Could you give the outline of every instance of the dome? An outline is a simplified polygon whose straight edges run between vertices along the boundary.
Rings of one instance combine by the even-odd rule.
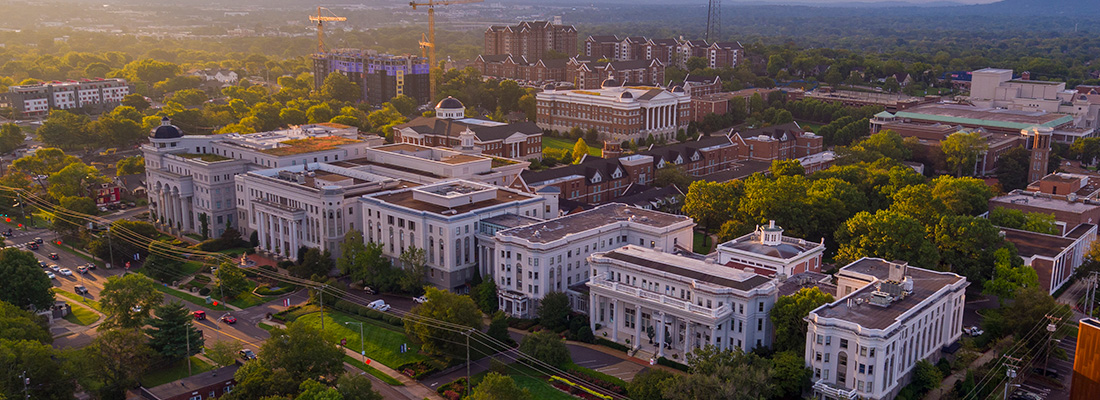
[[[672,93],[684,93],[685,91],[683,87],[678,85],[674,87],[673,86]]]
[[[628,101],[633,100],[633,95],[628,91],[624,91],[619,95],[620,100],[624,100]]]
[[[178,127],[171,125],[170,120],[165,116],[161,121],[161,126],[154,129],[151,133],[151,138],[156,139],[171,139],[183,137],[182,131]]]
[[[436,109],[463,109],[465,108],[461,101],[450,96],[442,100],[437,104]]]
[[[555,84],[551,83],[544,85],[543,90],[546,91],[552,91],[556,90],[556,88]]]
[[[601,88],[607,88],[620,87],[621,85],[622,84],[613,78],[609,78],[602,82]]]

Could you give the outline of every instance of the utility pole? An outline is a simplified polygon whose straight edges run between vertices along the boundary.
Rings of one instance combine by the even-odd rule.
[[[26,399],[30,399],[29,392],[29,384],[30,380],[26,375],[26,371],[21,372],[23,373],[18,376],[22,379],[23,383],[23,391]]]
[[[1021,359],[1015,358],[1005,355],[1004,357],[1009,361],[1004,362],[1007,367],[1006,374],[1008,380],[1005,384],[1003,400],[1007,400],[1008,392],[1009,394],[1008,387],[1013,386],[1012,382],[1017,376],[1016,368],[1017,369],[1016,363],[1021,362]]]
[[[363,323],[359,322],[345,322],[346,325],[355,324],[359,326],[361,335],[361,341],[360,339],[361,349],[361,356],[364,363],[365,363],[364,337]]]
[[[466,393],[466,397],[470,397],[470,367],[471,363],[470,356],[470,346],[469,342],[472,329],[470,329],[465,332],[466,338],[466,359],[467,369]]]
[[[1096,299],[1095,297],[1097,288],[1097,284],[1100,277],[1100,272],[1095,271],[1090,273],[1086,290],[1086,299],[1087,303],[1085,309],[1088,317],[1092,317]]]
[[[323,332],[324,328],[324,305],[325,307],[323,300],[323,291],[327,285],[322,285],[319,289],[320,308],[321,316],[321,329]]]
[[[193,376],[192,370],[191,359],[190,361],[191,355],[190,351],[189,330],[185,330],[184,332],[187,344],[187,351],[186,356],[188,364],[188,376]]]
[[[109,223],[107,227],[107,234],[109,245],[109,253],[111,262],[108,266],[108,268],[113,268],[115,264],[113,254],[113,247],[111,231],[112,225],[114,223]]]
[[[1045,316],[1052,322],[1047,325],[1046,329],[1048,333],[1048,341],[1046,350],[1046,354],[1044,360],[1044,370],[1043,374],[1046,374],[1045,370],[1046,370],[1049,364],[1049,357],[1052,350],[1052,345],[1054,340],[1053,335],[1057,329],[1057,324],[1061,319],[1060,317],[1056,317],[1049,314]]]

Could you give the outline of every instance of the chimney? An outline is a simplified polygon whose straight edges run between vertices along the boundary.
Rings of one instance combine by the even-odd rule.
[[[1024,81],[1030,80],[1030,73],[1029,71],[1025,71],[1021,73],[1020,81],[1021,80],[1026,80]]]

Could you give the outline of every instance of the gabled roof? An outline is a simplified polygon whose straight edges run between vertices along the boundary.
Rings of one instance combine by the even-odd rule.
[[[738,42],[715,42],[710,46],[713,47],[726,49],[737,50],[742,50],[743,46]]]
[[[674,45],[678,44],[677,40],[672,38],[666,38],[664,39],[651,39],[650,38],[649,43],[656,45],[674,46]]]
[[[640,151],[639,154],[652,156],[656,165],[663,159],[668,163],[673,162],[678,155],[684,155],[684,162],[689,162],[691,157],[700,150],[709,147],[730,144],[732,144],[730,138],[724,135],[717,135],[709,137],[700,137],[698,140],[678,143],[671,145],[659,147],[655,147],[650,150]]]
[[[784,141],[794,140],[799,135],[805,131],[795,122],[791,122],[789,123],[739,132],[738,132],[745,140],[764,135],[777,140]]]
[[[631,205],[641,208],[650,207],[656,207],[665,203],[671,198],[685,194],[675,185],[670,185],[658,188],[635,183],[632,183],[620,197],[614,199],[615,202]]]
[[[422,135],[432,135],[447,136],[458,138],[461,133],[468,129],[472,131],[480,142],[488,142],[502,140],[516,133],[530,135],[541,134],[542,130],[536,124],[529,122],[523,122],[491,126],[485,126],[473,124],[468,124],[454,120],[441,119],[432,117],[418,117],[408,123],[397,125],[395,129],[410,129]]]
[[[536,186],[545,182],[574,175],[582,176],[587,180],[591,180],[597,171],[601,171],[601,175],[605,177],[610,177],[615,169],[620,167],[619,163],[617,159],[607,159],[588,155],[581,164],[576,164],[539,171],[523,170],[521,176],[526,183],[532,186]]]
[[[618,42],[621,40],[617,36],[613,35],[593,35],[588,37],[587,41],[593,41],[599,43],[605,43]]]
[[[722,81],[719,76],[710,77],[699,75],[693,75],[689,74],[684,77],[684,82],[691,82],[707,84],[711,84]]]

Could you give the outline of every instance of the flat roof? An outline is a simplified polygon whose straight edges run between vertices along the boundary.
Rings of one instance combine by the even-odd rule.
[[[1022,257],[1029,257],[1040,256],[1048,258],[1052,258],[1056,257],[1073,244],[1077,240],[1064,237],[1001,227],[1001,231],[1004,235],[1004,239],[1014,244],[1018,250],[1018,254]]]
[[[164,384],[151,388],[144,388],[147,392],[153,395],[157,398],[164,399],[193,392],[211,385],[217,384],[233,380],[234,376],[240,365],[234,364],[232,365],[200,373],[193,376]]]
[[[895,113],[898,118],[906,118],[955,124],[966,124],[1015,129],[1025,129],[1037,126],[1054,128],[1073,121],[1073,116],[1052,113],[976,107],[972,106],[953,104],[928,104]]]
[[[1079,201],[1069,201],[1064,198],[1053,198],[1049,195],[1043,194],[1033,195],[1026,192],[1019,191],[1014,191],[1006,195],[993,198],[989,202],[994,203],[1020,204],[1030,208],[1059,211],[1062,211],[1075,214],[1080,214],[1094,210],[1100,206]]]
[[[857,324],[866,329],[885,329],[897,322],[902,315],[910,310],[920,307],[931,296],[943,288],[965,280],[962,276],[952,273],[934,271],[908,266],[906,274],[913,279],[913,294],[894,301],[886,307],[874,305],[869,302],[870,293],[876,290],[875,285],[869,284],[845,297],[853,299],[862,299],[862,304],[858,301],[849,304],[844,298],[822,306],[812,312],[819,317],[837,319]],[[890,262],[875,258],[862,258],[841,269],[841,273],[850,271],[873,276],[881,280],[886,280],[889,275]]]
[[[536,218],[510,213],[482,219],[481,222],[495,225],[506,228],[512,228],[524,226],[542,222],[543,220]]]
[[[360,141],[339,136],[316,136],[311,137],[281,141],[277,147],[261,150],[264,153],[277,156],[295,155],[323,151],[332,150],[340,146],[361,142]]]
[[[608,203],[592,209],[568,215],[536,224],[500,231],[498,235],[517,237],[535,243],[547,243],[561,239],[569,235],[587,231],[604,226],[628,221],[653,227],[663,227],[692,220],[688,217],[634,207],[619,203]]]
[[[634,245],[628,245],[601,254],[605,257],[680,276],[690,279],[709,283],[720,286],[746,291],[768,284],[773,281],[769,277],[695,259],[663,252]],[[597,253],[593,257],[598,257],[602,255]]]
[[[536,196],[495,187],[495,196],[487,200],[464,204],[453,208],[414,199],[414,190],[409,189],[366,196],[387,203],[420,211],[442,215],[444,211],[455,210],[455,215],[462,214],[480,209],[513,202],[526,200],[535,198]],[[421,191],[424,186],[416,189]]]

